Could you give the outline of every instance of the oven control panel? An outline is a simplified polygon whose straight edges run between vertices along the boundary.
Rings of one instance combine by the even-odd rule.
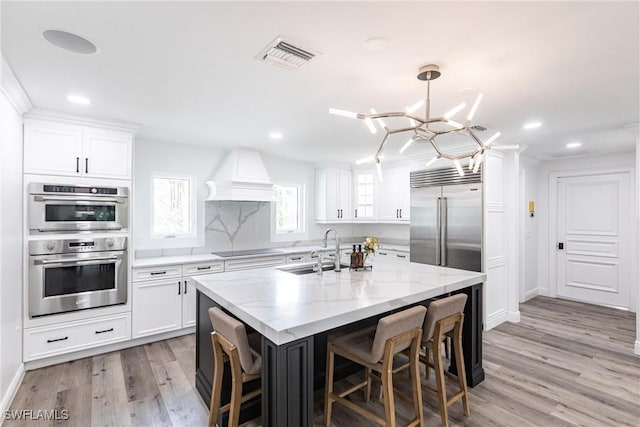
[[[29,254],[32,255],[70,253],[97,252],[102,251],[119,251],[126,250],[127,246],[127,237],[102,237],[100,238],[72,239],[42,240],[29,242]]]

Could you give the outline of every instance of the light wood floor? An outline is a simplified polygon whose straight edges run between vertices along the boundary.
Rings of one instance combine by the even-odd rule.
[[[640,358],[632,355],[635,336],[635,315],[631,313],[573,302],[537,297],[521,306],[521,324],[506,323],[485,334],[484,361],[486,381],[470,391],[471,415],[464,418],[460,403],[450,409],[450,424],[470,426],[640,426]],[[29,422],[5,421],[3,426],[178,426],[182,427],[206,425],[207,409],[193,388],[194,372],[194,335],[177,338],[28,372],[12,405],[11,410],[68,409],[71,419],[57,422],[33,421]],[[335,426],[373,425],[336,405],[333,420]],[[436,401],[429,395],[424,395],[425,426],[439,425]],[[398,424],[406,423],[412,416],[411,408],[397,399]],[[322,424],[322,392],[316,394],[316,425]],[[351,377],[337,383],[336,389],[345,389],[360,378]],[[381,402],[371,402],[366,406],[382,415],[383,411]],[[398,389],[407,388],[399,380]],[[362,397],[356,392],[354,401]]]

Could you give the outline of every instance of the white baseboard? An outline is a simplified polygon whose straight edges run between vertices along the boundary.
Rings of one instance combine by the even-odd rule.
[[[4,411],[8,410],[16,394],[23,379],[25,372],[25,365],[21,362],[17,370],[0,402],[0,414],[4,414]],[[4,420],[4,416],[0,416],[0,426]]]
[[[520,318],[520,311],[516,311],[512,312],[508,311],[506,315],[506,320],[513,323],[519,323],[521,319]]]
[[[524,296],[524,301],[522,302],[525,302],[532,298],[533,298],[538,295],[539,295],[539,288],[535,288],[530,290],[525,291]]]
[[[550,294],[549,289],[547,288],[539,288],[541,287],[537,288],[538,295],[543,296],[549,296]]]
[[[487,319],[485,325],[485,331],[490,330],[499,325],[507,321],[507,313],[505,310],[501,310],[487,316]]]
[[[189,334],[195,332],[195,327],[187,328],[163,333],[111,344],[104,346],[51,357],[39,360],[30,361],[25,363],[25,368],[28,371],[84,358],[137,346],[172,338],[183,335]]]
[[[639,341],[635,341],[634,349],[634,353],[638,355],[640,355],[640,339]]]

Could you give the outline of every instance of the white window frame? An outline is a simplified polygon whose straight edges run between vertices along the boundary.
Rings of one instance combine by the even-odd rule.
[[[184,246],[188,246],[192,245],[192,241],[198,237],[198,232],[197,228],[198,224],[197,201],[197,180],[195,176],[171,173],[164,173],[156,172],[151,175],[150,180],[150,204],[151,208],[149,214],[149,235],[151,240],[156,241],[176,242],[176,245],[170,246],[183,246],[178,242],[184,242]],[[153,229],[154,221],[155,204],[154,181],[159,178],[170,179],[188,180],[190,188],[189,194],[190,198],[190,210],[189,214],[190,232],[183,234],[156,234]]]
[[[307,221],[306,214],[307,210],[306,205],[306,187],[304,184],[296,183],[279,183],[275,186],[288,187],[298,187],[299,195],[298,211],[299,225],[298,229],[295,231],[282,232],[277,230],[276,220],[277,216],[277,202],[274,200],[271,204],[271,242],[281,242],[301,240],[307,240]]]

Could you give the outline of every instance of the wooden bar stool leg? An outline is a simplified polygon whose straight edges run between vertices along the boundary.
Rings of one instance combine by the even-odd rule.
[[[331,344],[329,344],[327,354],[327,363],[325,383],[325,399],[324,422],[325,427],[329,427],[331,421],[333,400],[330,396],[333,392],[334,361],[334,353]]]
[[[383,371],[381,376],[382,378],[382,386],[384,401],[385,413],[386,427],[396,427],[395,416],[395,408],[392,375],[392,367],[388,360],[385,360]]]
[[[429,380],[430,374],[430,369],[429,365],[430,361],[430,349],[428,344],[425,348],[425,376],[427,380]]]
[[[413,401],[415,414],[419,421],[418,425],[422,427],[424,425],[424,421],[422,403],[422,389],[420,379],[420,368],[418,355],[419,351],[419,347],[418,343],[414,343],[411,353],[410,375],[413,392]]]
[[[229,427],[238,427],[239,423],[240,408],[242,397],[242,374],[239,360],[231,360],[232,378],[232,385],[229,418]]]
[[[438,334],[433,337],[433,355],[435,370],[437,391],[439,402],[442,424],[443,427],[448,427],[448,410],[444,372],[442,361],[442,352],[441,347],[442,339],[442,335]]]
[[[215,427],[219,413],[220,405],[222,384],[224,369],[224,360],[221,351],[214,351],[214,372],[210,406],[209,427]],[[216,345],[214,341],[214,349]],[[211,340],[214,340],[213,336]]]
[[[365,388],[365,392],[364,399],[365,402],[369,402],[371,397],[371,377],[372,369],[367,367],[364,372],[365,372],[365,380],[367,384]]]
[[[454,349],[456,358],[458,377],[458,381],[461,391],[463,391],[462,401],[463,405],[463,411],[465,416],[469,416],[470,412],[467,386],[464,359],[462,348],[461,330],[460,323],[458,323],[455,328],[454,335]]]

